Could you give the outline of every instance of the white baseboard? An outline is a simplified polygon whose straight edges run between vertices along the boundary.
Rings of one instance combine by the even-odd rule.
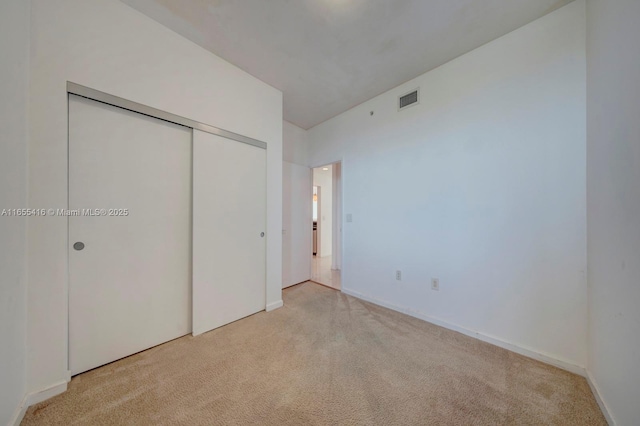
[[[610,426],[615,426],[616,424],[607,405],[605,403],[601,396],[600,392],[594,379],[591,373],[587,370],[586,378],[588,383],[601,410],[607,421]]]
[[[30,393],[24,397],[9,423],[10,426],[19,426],[28,408],[33,405],[65,392],[67,389],[68,380],[64,380],[42,390]]]
[[[466,335],[502,348],[559,368],[584,377],[587,376],[585,368],[566,360],[559,359],[553,356],[539,352],[530,348],[523,347],[480,332],[468,329],[461,326],[438,319],[417,311],[374,298],[346,288],[342,288],[342,292],[349,295],[377,305],[385,307],[425,321]]]
[[[68,380],[63,380],[55,384],[40,391],[35,392],[28,394],[26,400],[27,406],[30,406],[46,400],[62,393],[67,390]]]
[[[8,426],[19,426],[26,413],[26,411],[28,407],[27,402],[27,395],[25,395],[20,404],[16,409],[13,416],[12,417],[8,424]]]
[[[271,303],[266,306],[266,312],[270,312],[277,309],[282,307],[283,306],[283,302],[284,301],[280,300],[279,301]]]

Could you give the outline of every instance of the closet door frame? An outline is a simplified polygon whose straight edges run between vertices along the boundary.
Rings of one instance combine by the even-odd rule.
[[[143,114],[148,116],[212,134],[243,143],[255,146],[260,148],[267,149],[267,143],[259,140],[255,139],[202,123],[135,102],[112,95],[71,82],[67,82],[67,93],[76,95],[131,111]]]

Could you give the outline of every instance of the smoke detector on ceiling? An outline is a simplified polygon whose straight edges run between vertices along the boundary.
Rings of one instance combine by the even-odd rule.
[[[415,105],[419,104],[419,87],[398,97],[398,111],[402,110]]]

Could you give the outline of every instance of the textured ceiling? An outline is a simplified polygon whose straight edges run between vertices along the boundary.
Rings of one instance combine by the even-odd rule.
[[[308,129],[369,99],[532,21],[572,1],[568,0],[121,0],[148,16],[265,82],[281,90],[284,95],[284,119],[304,129]]]

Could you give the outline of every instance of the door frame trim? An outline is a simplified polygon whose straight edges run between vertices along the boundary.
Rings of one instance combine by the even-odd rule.
[[[68,81],[67,82],[67,92],[76,95],[131,111],[198,130],[257,147],[263,149],[267,149],[267,143],[255,139],[202,123],[161,110],[142,104],[138,103],[103,92]]]

